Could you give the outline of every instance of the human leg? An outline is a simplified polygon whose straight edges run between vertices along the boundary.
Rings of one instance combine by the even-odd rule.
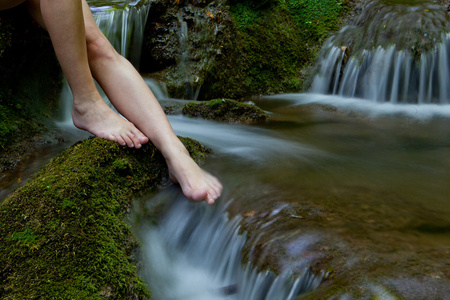
[[[49,2],[49,0],[27,0],[27,5],[30,13],[41,25],[49,31],[58,59],[74,94],[74,103],[73,116],[75,125],[98,136],[103,137],[133,146],[139,147],[139,142],[144,143],[150,138],[163,154],[168,165],[171,178],[174,182],[179,183],[185,195],[189,200],[196,201],[204,200],[211,204],[220,195],[222,187],[219,181],[213,176],[199,168],[191,158],[183,145],[175,135],[162,109],[150,90],[138,73],[129,62],[115,52],[110,44],[99,31],[86,2],[82,1],[83,15],[79,15],[79,0],[72,0]],[[115,114],[104,103],[94,86],[92,78],[92,73],[117,109],[141,130],[136,129],[133,125]],[[85,22],[84,26],[79,26],[80,20]],[[90,67],[86,68],[87,60]],[[105,128],[110,130],[103,132]]]
[[[79,128],[88,131],[97,136],[115,141],[122,145],[139,148],[142,144],[147,142],[148,138],[131,123],[113,112],[105,103],[97,90],[89,66],[86,45],[84,21],[82,4],[80,0],[27,0],[27,6],[30,13],[49,33],[56,55],[73,94],[74,103],[72,113],[74,125]]]
[[[185,195],[189,200],[196,201],[205,200],[211,204],[221,194],[222,186],[216,178],[203,170],[192,160],[184,146],[176,136],[161,107],[146,83],[130,62],[116,52],[98,28],[87,3],[83,0],[83,5],[89,65],[92,73],[118,111],[141,130],[163,154],[168,165],[171,178],[174,182],[179,183]]]

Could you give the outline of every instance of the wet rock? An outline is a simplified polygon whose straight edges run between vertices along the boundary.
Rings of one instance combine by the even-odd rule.
[[[450,268],[448,263],[450,256],[448,247],[439,243],[448,232],[448,223],[438,221],[434,224],[424,223],[420,220],[414,220],[401,218],[404,203],[400,201],[394,210],[383,209],[382,201],[388,197],[394,202],[394,196],[365,187],[349,187],[334,191],[342,199],[364,198],[380,204],[375,207],[360,205],[345,206],[341,201],[335,202],[326,195],[326,191],[311,191],[301,186],[302,195],[297,197],[284,195],[282,191],[270,190],[269,198],[275,199],[270,206],[255,208],[251,203],[267,195],[267,191],[250,195],[243,194],[247,204],[236,199],[229,210],[242,216],[242,232],[246,232],[248,238],[243,249],[245,261],[250,261],[261,270],[270,270],[279,273],[289,270],[297,274],[307,266],[317,276],[325,276],[317,289],[297,299],[447,299],[450,292]],[[428,209],[420,207],[421,214],[428,214]],[[352,230],[344,229],[351,223]],[[298,218],[292,216],[303,216]]]
[[[156,0],[150,1],[151,7],[145,33],[141,70],[146,73],[152,73],[151,77],[162,78],[167,82],[168,90],[172,97],[183,99],[195,99],[203,83],[204,77],[211,68],[217,56],[221,55],[224,40],[223,36],[229,36],[228,32],[231,27],[231,19],[225,1],[167,1]]]
[[[74,145],[56,157],[23,186],[0,205],[0,298],[20,299],[29,298],[46,298],[50,295],[56,299],[88,299],[100,297],[119,299],[149,299],[148,289],[137,275],[136,254],[138,243],[124,219],[130,209],[132,199],[143,191],[153,189],[168,177],[168,171],[161,153],[151,144],[146,144],[139,150],[120,147],[117,143],[97,138],[92,138]],[[195,141],[182,138],[182,141],[196,161],[205,157],[207,150]]]
[[[268,114],[258,107],[254,105],[242,103],[231,99],[216,99],[206,102],[191,102],[183,106],[182,113],[189,117],[199,117],[206,119],[224,122],[234,124],[254,124],[266,122],[269,118]]]
[[[183,107],[185,103],[185,101],[176,100],[170,101],[171,100],[166,100],[162,102],[160,102],[160,103],[166,115],[177,115],[182,114]]]
[[[224,0],[212,1],[208,0],[196,1],[175,1],[153,0],[151,4],[150,12],[145,32],[141,70],[149,76],[164,80],[172,97],[193,100],[223,97],[238,99],[256,95],[301,91],[305,71],[315,58],[317,50],[330,32],[338,29],[339,19],[344,11],[341,7],[351,6],[350,1],[344,1],[317,13],[322,17],[306,20],[317,14],[309,12],[319,6],[311,4],[308,9],[301,9],[294,2],[274,1],[228,1]]]

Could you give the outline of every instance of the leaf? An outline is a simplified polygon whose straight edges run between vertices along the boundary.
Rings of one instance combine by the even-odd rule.
[[[244,217],[250,217],[254,216],[256,212],[254,210],[243,214]]]
[[[206,12],[206,15],[210,17],[212,19],[214,19],[214,15],[210,12]]]

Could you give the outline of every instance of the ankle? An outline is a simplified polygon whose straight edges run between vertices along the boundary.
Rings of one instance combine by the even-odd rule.
[[[105,103],[104,102],[102,98],[98,92],[94,92],[86,94],[85,94],[81,96],[74,96],[73,99],[73,103],[72,110],[79,114],[84,114],[88,112],[92,107],[93,105],[102,104],[101,102]]]
[[[184,145],[175,134],[173,138],[168,137],[165,141],[161,142],[153,141],[152,139],[153,144],[158,148],[164,157],[167,163],[174,162],[186,156],[190,156],[189,152],[187,150]]]

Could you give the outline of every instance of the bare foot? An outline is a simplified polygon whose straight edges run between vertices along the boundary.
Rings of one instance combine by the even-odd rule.
[[[169,170],[170,177],[173,182],[180,184],[183,192],[187,199],[194,202],[205,201],[209,204],[213,204],[217,198],[221,195],[222,190],[222,186],[216,177],[201,169],[193,160],[186,151],[183,151],[177,155],[176,155],[174,159],[166,159]]]
[[[72,112],[73,123],[77,128],[88,131],[98,137],[114,141],[124,146],[139,148],[150,140],[146,136],[131,123],[114,112],[103,100],[104,99],[94,100],[100,95],[94,95],[91,97],[86,97],[86,100],[79,101],[74,100],[74,104]]]

